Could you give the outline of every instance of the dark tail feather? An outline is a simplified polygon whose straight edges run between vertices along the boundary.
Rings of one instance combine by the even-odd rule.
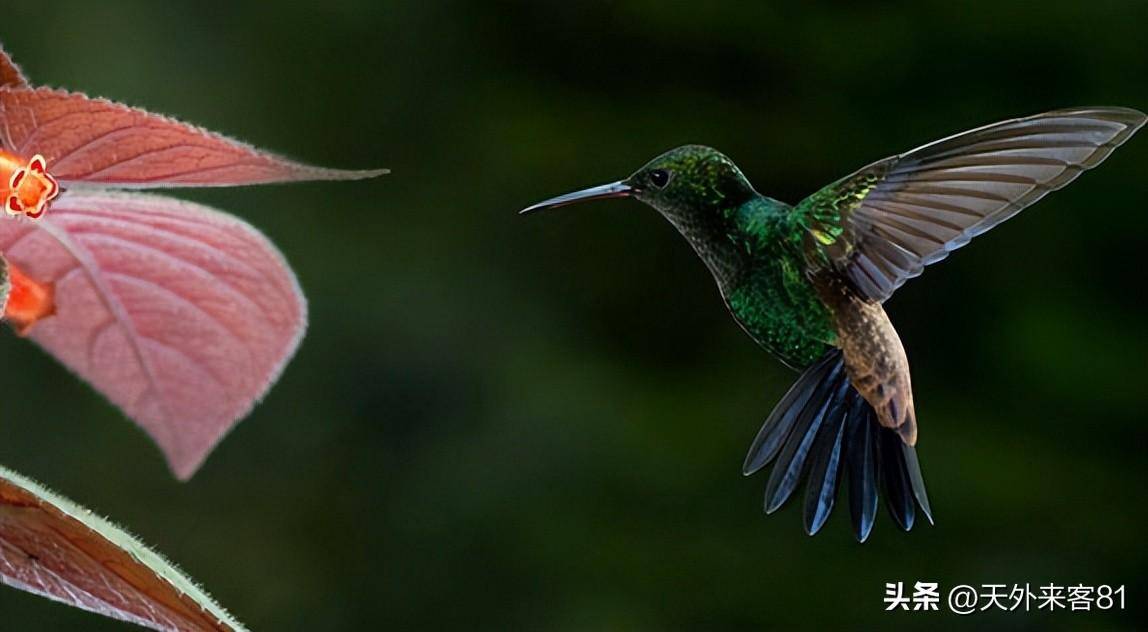
[[[769,416],[752,443],[743,466],[743,474],[748,476],[756,472],[775,458],[797,417],[805,407],[814,391],[828,372],[835,366],[833,359],[827,355],[807,369],[785,395]]]
[[[856,537],[862,542],[867,539],[875,519],[878,502],[878,485],[884,488],[887,506],[896,523],[907,531],[913,527],[917,506],[931,524],[931,512],[915,449],[903,443],[896,431],[881,427],[872,408],[852,386],[844,369],[841,351],[833,348],[806,370],[774,409],[753,442],[742,470],[748,476],[777,459],[766,486],[765,511],[771,514],[789,499],[803,478],[808,477],[805,496],[804,525],[807,533],[814,534],[824,525],[834,506],[842,472],[848,471],[851,516]]]
[[[807,534],[812,535],[818,532],[828,518],[834,505],[839,478],[838,473],[846,425],[835,420],[844,419],[849,414],[853,398],[848,388],[843,384],[835,398],[834,409],[828,410],[815,439],[810,465],[804,508],[804,524]]]
[[[915,447],[902,443],[901,447],[903,454],[903,461],[906,467],[913,491],[914,496],[917,502],[929,523],[933,525],[932,511],[928,499],[924,482],[916,452]]]
[[[766,485],[765,499],[765,511],[770,514],[786,502],[801,480],[805,470],[805,462],[823,421],[840,403],[842,389],[838,387],[838,376],[844,373],[839,365],[830,370],[823,379],[795,421]]]
[[[874,423],[872,410],[860,394],[854,393],[855,406],[847,423],[847,456],[849,483],[850,510],[856,538],[860,542],[864,542],[870,534],[876,515],[878,506],[877,487],[877,446],[879,425]]]
[[[895,432],[881,432],[878,448],[880,467],[880,475],[885,493],[886,506],[896,523],[905,531],[911,530],[915,520],[915,506],[902,451],[899,446],[904,442]]]

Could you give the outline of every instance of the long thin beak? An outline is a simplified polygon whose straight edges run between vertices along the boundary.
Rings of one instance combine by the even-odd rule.
[[[622,181],[598,186],[562,195],[537,203],[522,210],[519,214],[526,214],[545,209],[560,207],[578,202],[591,200],[626,197],[631,196],[634,192],[634,188]]]

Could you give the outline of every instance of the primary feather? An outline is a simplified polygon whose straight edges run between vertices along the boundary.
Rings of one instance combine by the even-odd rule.
[[[866,298],[883,301],[908,279],[919,275],[925,266],[945,258],[949,253],[1079,176],[1083,171],[1096,166],[1146,122],[1145,114],[1128,108],[1096,107],[1061,110],[1000,122],[949,137],[871,164],[817,192],[796,206],[796,212],[808,219],[810,262],[814,268],[830,267],[844,275]]]

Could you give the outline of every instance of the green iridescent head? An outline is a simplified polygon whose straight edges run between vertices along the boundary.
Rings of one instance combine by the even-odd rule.
[[[621,197],[633,197],[656,209],[676,224],[698,220],[736,206],[754,195],[752,186],[734,163],[715,149],[698,145],[687,145],[669,151],[652,160],[626,179],[560,196],[533,205],[520,212],[528,213],[588,200]]]

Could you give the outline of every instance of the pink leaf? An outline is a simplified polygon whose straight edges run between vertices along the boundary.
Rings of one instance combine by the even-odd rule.
[[[306,325],[306,304],[294,276],[278,251],[263,235],[239,219],[196,204],[142,194],[71,190],[58,198],[44,218],[34,222],[22,219],[0,221],[0,251],[16,269],[38,284],[54,288],[55,313],[32,324],[29,336],[124,410],[159,444],[177,477],[188,479],[227,430],[267,391],[297,347]]]
[[[62,184],[84,182],[126,188],[147,188],[189,186],[225,186],[307,180],[343,180],[367,178],[383,174],[386,170],[336,170],[305,165],[257,149],[244,143],[159,115],[105,100],[48,88],[7,88],[0,88],[0,138],[9,151],[26,158],[41,153],[48,161],[48,169]]]
[[[0,87],[26,87],[28,84],[27,80],[20,69],[6,52],[0,47]]]
[[[193,582],[161,557],[118,528],[68,500],[55,495],[33,482],[4,468],[0,468],[0,580],[7,585],[93,612],[158,630],[181,631],[236,631],[244,629]]]

